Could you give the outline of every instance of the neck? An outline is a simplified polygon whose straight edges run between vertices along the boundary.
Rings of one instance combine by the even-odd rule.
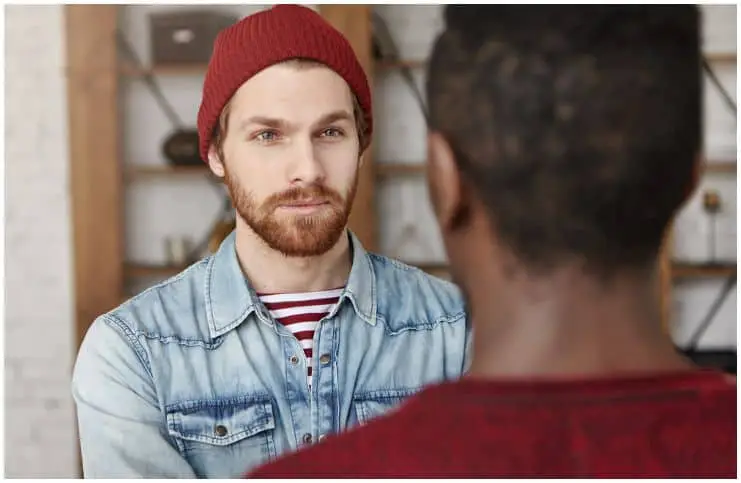
[[[495,378],[518,377],[590,377],[641,372],[657,372],[689,368],[689,364],[677,354],[670,340],[662,330],[654,274],[627,273],[613,279],[608,285],[585,274],[578,267],[566,267],[543,279],[534,279],[520,274],[507,279],[498,269],[485,270],[479,260],[476,270],[466,272],[473,277],[466,283],[474,334],[473,358],[470,373],[472,377]]]
[[[321,255],[312,257],[289,257],[271,248],[248,226],[238,218],[235,243],[237,255],[242,269],[255,291],[265,293],[289,293],[328,290],[344,286],[347,282],[352,265],[349,238],[346,231],[330,250]]]

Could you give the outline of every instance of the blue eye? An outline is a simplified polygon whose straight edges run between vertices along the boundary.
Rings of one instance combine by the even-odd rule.
[[[328,128],[323,131],[322,131],[321,135],[327,137],[338,137],[343,135],[343,133],[340,129],[334,128]]]
[[[258,141],[267,142],[269,142],[277,140],[278,136],[278,135],[275,131],[271,131],[267,130],[268,131],[263,131],[257,134],[255,137]]]

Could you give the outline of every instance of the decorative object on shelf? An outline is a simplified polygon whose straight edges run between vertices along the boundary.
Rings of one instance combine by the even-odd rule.
[[[203,161],[200,156],[199,151],[199,137],[196,129],[176,129],[172,134],[167,137],[162,147],[165,158],[174,166],[194,166],[203,165]]]
[[[737,270],[734,268],[727,278],[721,291],[716,298],[705,316],[700,320],[698,332],[693,335],[690,339],[690,344],[686,352],[691,353],[696,350],[696,343],[710,324],[717,313],[718,309],[725,301],[737,282]],[[737,116],[737,106],[735,101],[723,86],[712,68],[707,57],[703,57],[701,66],[721,95],[728,108]],[[717,192],[705,192],[703,198],[703,206],[705,210],[714,214],[719,211],[721,203],[720,197]],[[714,261],[715,247],[715,225],[711,231],[712,240],[711,247]]]
[[[703,193],[703,208],[710,219],[710,226],[708,232],[709,236],[710,258],[710,263],[717,263],[716,250],[717,218],[717,214],[720,212],[721,206],[721,199],[720,194],[717,190],[709,189]]]
[[[193,261],[190,258],[190,239],[187,237],[178,236],[180,237],[169,237],[165,240],[167,259],[168,264],[172,266],[183,266]]]
[[[132,46],[126,39],[120,29],[116,34],[120,46],[126,55],[143,73],[142,77],[160,107],[173,126],[173,132],[167,137],[162,146],[163,154],[170,163],[175,166],[187,166],[202,165],[204,161],[199,155],[199,136],[196,127],[186,127],[171,105],[166,99],[152,73],[145,69]]]
[[[204,9],[199,10],[158,12],[150,15],[151,57],[153,65],[159,66],[208,63],[216,37],[221,30],[236,22],[238,17]]]

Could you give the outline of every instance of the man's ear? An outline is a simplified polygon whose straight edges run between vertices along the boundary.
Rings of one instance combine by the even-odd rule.
[[[452,148],[443,135],[438,132],[431,132],[428,136],[428,151],[427,176],[431,200],[440,228],[444,231],[449,231],[455,228],[461,216],[467,209],[466,205],[468,198],[463,191],[461,175],[454,156]]]
[[[225,173],[225,169],[222,161],[215,146],[212,144],[209,149],[208,154],[208,161],[209,167],[214,174],[219,178],[223,178]]]

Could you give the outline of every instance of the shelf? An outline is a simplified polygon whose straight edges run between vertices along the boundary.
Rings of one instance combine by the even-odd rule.
[[[142,69],[126,64],[120,66],[119,72],[124,76],[129,77],[142,77],[148,74],[159,76],[201,76],[206,74],[207,64],[180,64],[153,66],[148,68]]]
[[[384,162],[382,163],[376,163],[376,172],[379,177],[406,176],[415,176],[424,175],[426,171],[426,164],[422,163],[398,163]]]
[[[672,279],[682,279],[715,278],[726,278],[736,273],[737,266],[733,265],[699,265],[675,263],[672,268]],[[188,266],[149,265],[145,264],[126,264],[124,272],[127,278],[167,278],[175,275],[184,270]],[[444,277],[449,274],[449,268],[446,262],[417,263],[413,262],[403,262],[408,265],[417,267],[426,272],[434,276]]]
[[[148,68],[142,69],[126,64],[121,65],[120,70],[121,74],[128,77],[141,77],[148,73],[159,76],[196,76],[205,75],[208,64],[205,63],[199,64],[178,64],[153,66]],[[401,68],[418,69],[422,69],[426,67],[428,62],[426,59],[404,59],[396,61],[376,61],[374,65],[374,69],[380,71],[387,71]],[[706,58],[711,62],[736,62],[736,53],[731,52],[705,53]]]
[[[704,57],[710,62],[736,62],[737,58],[736,52],[706,52],[708,53],[703,53]]]
[[[175,176],[199,176],[204,177],[215,176],[205,164],[201,166],[197,165],[191,166],[172,166],[164,165],[143,165],[133,166],[125,168],[125,175],[127,180],[161,178]]]
[[[704,170],[706,173],[731,174],[737,174],[737,163],[734,161],[718,161],[704,164]]]
[[[124,268],[124,275],[128,278],[168,278],[178,274],[190,265],[177,266],[127,263]]]
[[[737,265],[721,264],[697,264],[675,263],[672,265],[671,274],[673,279],[686,279],[709,278],[726,278],[736,273],[737,269]]]
[[[176,275],[185,269],[190,265],[177,266],[129,263],[124,266],[124,276],[129,279],[134,278],[167,278]],[[448,272],[448,268],[447,264],[442,262],[424,263],[416,263],[406,262],[406,265],[415,266],[432,275],[439,276],[445,276]]]

